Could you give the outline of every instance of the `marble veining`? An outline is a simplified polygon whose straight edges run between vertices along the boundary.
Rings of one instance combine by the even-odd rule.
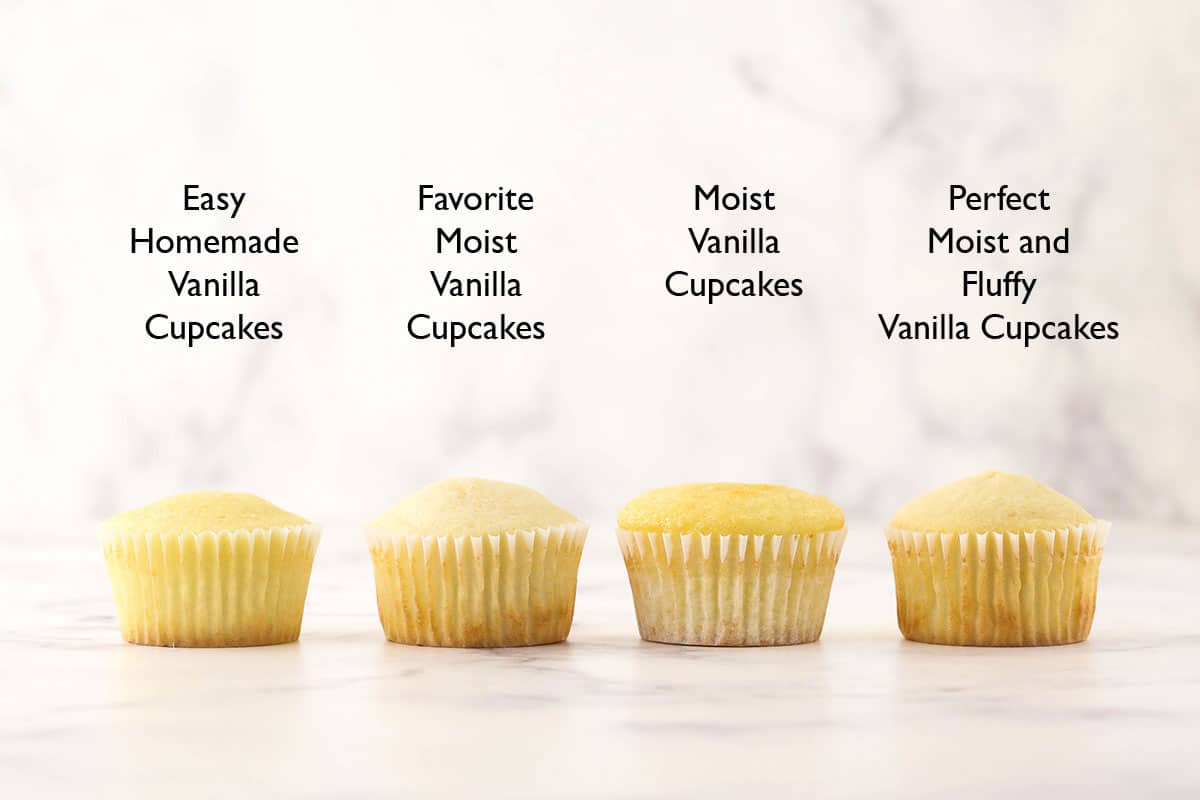
[[[7,797],[833,797],[1194,797],[1200,794],[1197,588],[1200,584],[1200,463],[1192,432],[1200,399],[1200,275],[1195,227],[1200,169],[1200,5],[1188,0],[950,3],[901,0],[649,4],[549,3],[164,4],[133,0],[112,5],[0,2],[0,652],[0,793]],[[641,643],[612,531],[597,526],[584,553],[575,628],[567,644],[521,650],[457,651],[392,646],[380,633],[360,523],[423,484],[452,475],[479,475],[529,484],[584,518],[610,522],[623,501],[652,486],[692,480],[762,480],[822,492],[854,518],[820,644],[726,651]],[[950,649],[905,643],[898,635],[881,523],[914,493],[992,467],[1036,476],[1117,525],[1107,547],[1093,637],[1083,645],[1042,650]],[[172,493],[205,488],[252,491],[326,525],[299,644],[237,651],[160,650],[121,643],[94,529],[99,519]],[[980,313],[981,302],[955,295],[955,275],[966,266],[1036,272],[1040,287],[1022,315],[1119,319],[1121,340],[1034,347],[883,342],[875,314]],[[453,190],[513,187],[535,193],[535,212],[456,220],[518,230],[527,248],[510,264],[463,262],[462,271],[506,266],[528,290],[519,301],[436,299],[428,277],[435,221],[415,212],[416,185],[428,180]],[[302,253],[288,259],[204,259],[177,266],[253,271],[264,296],[248,300],[174,298],[165,273],[174,260],[129,255],[130,226],[203,233],[283,227],[300,233]],[[729,231],[768,224],[785,253],[764,267],[805,278],[800,302],[699,305],[664,294],[668,270],[751,273],[760,263],[738,256],[696,258],[686,232],[695,222]],[[1072,255],[1028,264],[926,256],[927,226],[952,222],[1021,231],[1072,226]],[[415,311],[481,318],[516,311],[547,322],[545,342],[446,349],[406,338],[402,322]],[[286,339],[270,345],[175,346],[148,340],[140,326],[155,311],[211,320],[246,312],[287,322]],[[949,182],[1050,189],[1055,207],[1045,215],[946,217]],[[774,188],[782,210],[772,219],[702,218],[688,204],[696,182]],[[181,186],[191,181],[248,193],[238,220],[226,226],[180,210]]]
[[[1188,435],[1199,399],[1200,288],[1196,238],[1200,79],[1195,52],[1200,6],[1183,0],[1138,5],[1112,0],[982,4],[870,0],[842,3],[670,3],[636,11],[606,3],[528,4],[506,9],[487,2],[295,6],[271,14],[220,1],[177,13],[145,0],[52,14],[40,3],[0,3],[0,366],[0,478],[7,517],[99,517],[179,491],[203,488],[249,489],[313,516],[361,508],[365,517],[430,480],[474,473],[531,484],[582,515],[608,519],[623,500],[648,487],[689,480],[766,480],[825,492],[854,513],[884,516],[916,492],[991,467],[1035,475],[1101,514],[1180,524],[1200,522],[1200,460]],[[885,343],[875,314],[981,313],[985,303],[957,296],[955,274],[966,266],[1035,272],[1040,288],[1022,314],[1041,319],[1079,313],[1122,322],[1118,342],[1037,345]],[[667,271],[754,272],[753,257],[695,257],[685,227],[697,222],[729,231],[764,223],[783,243],[769,269],[806,280],[801,301],[695,304],[662,291]],[[513,187],[535,194],[535,212],[455,220],[517,230],[525,247],[519,259],[431,264],[433,220],[414,211],[420,181],[455,190]],[[131,225],[189,232],[268,229],[278,224],[301,235],[301,254],[285,260],[131,257],[125,242]],[[1072,226],[1072,255],[1030,263],[930,257],[922,245],[929,224],[1008,228],[1014,231]],[[402,321],[419,310],[474,318],[515,311],[548,324],[545,342],[444,347],[407,338]],[[148,341],[141,328],[149,313],[220,319],[244,311],[286,321],[286,339],[272,345],[177,346]],[[1054,208],[1042,215],[946,217],[946,186],[1048,188]],[[521,300],[438,301],[428,267],[508,268],[527,288]],[[688,205],[696,181],[774,188],[781,210],[774,217],[701,219]],[[264,292],[254,301],[174,298],[165,274],[169,266],[249,270]],[[248,193],[237,220],[227,225],[180,210],[184,182]]]
[[[353,524],[328,528],[315,565],[303,635],[298,644],[235,650],[177,650],[128,645],[120,642],[98,544],[89,536],[44,537],[36,531],[0,533],[0,662],[5,665],[4,713],[0,717],[0,785],[10,797],[306,797],[721,798],[733,796],[894,797],[1194,797],[1200,788],[1193,737],[1200,720],[1200,638],[1194,620],[1200,564],[1197,530],[1117,523],[1106,554],[1093,637],[1081,646],[1018,649],[952,648],[905,643],[896,629],[887,552],[878,526],[853,520],[820,643],[792,647],[729,649],[658,645],[639,641],[623,567],[612,530],[593,530],[582,564],[575,626],[567,644],[502,650],[463,650],[409,647],[385,642],[376,617],[369,559]]]

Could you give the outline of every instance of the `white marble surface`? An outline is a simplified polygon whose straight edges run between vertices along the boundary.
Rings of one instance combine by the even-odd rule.
[[[1192,0],[1029,0],[973,3],[920,0],[689,2],[211,2],[0,2],[0,471],[3,518],[43,518],[47,508],[94,518],[197,487],[250,490],[314,518],[349,509],[380,510],[427,481],[478,473],[533,485],[576,513],[610,519],[614,505],[647,487],[691,480],[764,480],[825,492],[853,513],[885,516],[918,491],[991,467],[1035,475],[1100,514],[1183,524],[1200,522],[1200,460],[1189,436],[1200,399],[1200,254],[1194,221],[1200,217],[1200,5]],[[1027,263],[981,258],[980,268],[1025,267],[1042,281],[1028,308],[955,297],[963,259],[923,255],[927,226],[943,223],[949,182],[993,189],[1003,183],[1051,190],[1054,210],[1044,215],[960,217],[959,226],[1073,227],[1071,256]],[[416,185],[428,180],[453,189],[521,188],[536,195],[534,213],[455,222],[519,231],[526,248],[509,266],[526,284],[521,301],[438,301],[429,279],[435,220],[416,211]],[[1085,314],[1122,322],[1117,342],[1038,346],[884,343],[876,313],[980,312],[984,308],[1037,319]],[[688,239],[692,185],[708,181],[775,188],[781,210],[769,221],[785,251],[768,265],[749,257],[697,259]],[[133,225],[195,234],[280,227],[301,235],[302,253],[292,259],[148,258],[127,252]],[[801,301],[705,303],[669,298],[661,286],[668,270],[750,275],[760,266],[806,280]],[[548,323],[545,342],[443,347],[406,338],[403,322],[417,311],[484,319],[503,311]],[[216,320],[244,311],[288,324],[282,343],[185,347],[147,340],[141,324],[153,312]],[[260,277],[264,296],[253,300],[176,299],[164,273],[173,265],[214,273],[240,265]],[[181,185],[189,181],[249,194],[235,224],[181,211]],[[752,219],[702,219],[733,233]],[[476,272],[496,264],[478,258],[455,265]]]
[[[0,538],[0,796],[600,797],[863,796],[1197,796],[1199,460],[1194,438],[1199,376],[1200,5],[1190,0],[951,3],[936,1],[560,3],[40,2],[0,3],[0,520],[90,519],[86,525],[12,525]],[[575,634],[566,646],[470,653],[389,646],[378,632],[366,559],[354,526],[330,527],[318,559],[303,640],[298,645],[241,651],[163,651],[120,643],[92,526],[97,518],[174,493],[208,487],[252,491],[310,518],[368,517],[428,481],[465,473],[529,483],[581,516],[610,521],[621,501],[649,487],[688,480],[763,480],[822,492],[872,525],[853,528],[821,644],[776,650],[707,650],[640,643],[612,536],[598,529],[585,557]],[[951,650],[903,643],[896,632],[879,520],[917,492],[990,467],[1035,475],[1102,516],[1143,520],[1113,534],[1093,640],[1083,646],[1031,651]],[[1030,348],[986,342],[899,345],[883,342],[876,313],[982,310],[954,292],[962,260],[923,255],[927,226],[942,222],[948,183],[1047,187],[1055,210],[1035,219],[971,216],[977,226],[1072,227],[1073,254],[1032,265],[1042,284],[1023,316],[1117,318],[1120,341]],[[519,301],[440,301],[429,282],[434,219],[416,212],[415,186],[428,181],[457,190],[507,186],[535,193],[537,210],[524,217],[455,218],[456,224],[518,229],[526,248],[511,266],[527,288]],[[778,261],[694,256],[686,226],[711,222],[731,233],[758,219],[697,219],[689,200],[696,182],[773,187],[780,198]],[[184,233],[251,232],[278,226],[301,235],[302,252],[292,259],[150,258],[128,254],[130,226]],[[751,274],[760,266],[806,280],[801,302],[705,304],[667,297],[661,281],[677,266],[708,274]],[[406,338],[403,321],[420,311],[472,319],[507,313],[547,322],[545,342],[444,347]],[[242,312],[287,323],[283,342],[186,347],[147,340],[141,324],[159,310],[179,318],[222,319]],[[261,299],[177,299],[165,271],[180,265],[211,273],[244,266],[263,282]],[[180,209],[184,182],[249,193],[234,224]],[[476,260],[450,265],[478,273],[497,264]]]
[[[126,645],[118,637],[99,548],[82,525],[59,532],[8,530],[0,538],[0,663],[4,674],[0,727],[0,793],[6,797],[595,798],[865,797],[926,798],[1195,798],[1200,791],[1194,736],[1200,725],[1200,644],[1195,613],[1200,593],[1200,531],[1118,523],[1104,559],[1097,620],[1088,643],[1060,648],[1008,649],[948,648],[905,643],[895,629],[885,544],[873,524],[852,524],[821,643],[787,648],[707,649],[642,643],[637,637],[627,585],[611,531],[594,530],[585,553],[574,629],[568,644],[524,649],[480,651],[414,648],[386,643],[378,629],[368,560],[353,526],[330,527],[318,553],[301,641],[293,645],[235,650],[173,650]]]

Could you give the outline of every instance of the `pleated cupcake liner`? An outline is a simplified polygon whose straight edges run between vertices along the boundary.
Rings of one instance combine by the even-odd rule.
[[[573,619],[578,569],[588,529],[585,523],[572,523],[550,528],[489,535],[446,535],[412,536],[371,529],[367,536],[374,567],[380,621],[387,639],[404,644],[456,647],[505,647],[554,643],[567,639]]]
[[[1094,617],[1100,562],[1111,524],[1099,521],[1057,530],[948,534],[888,528],[886,534],[893,561],[899,627],[905,638],[921,642],[952,645],[1019,646],[1068,644],[1087,640]]]
[[[821,635],[833,578],[847,531],[843,529],[815,534],[768,535],[640,532],[618,529],[617,534],[629,576],[640,634],[648,641],[678,644],[726,646],[788,645],[816,641]]]
[[[231,647],[275,644],[295,641],[299,636],[308,584],[321,530],[314,525],[175,535],[105,530],[102,535],[102,546],[114,594],[121,633],[130,643],[180,647]]]

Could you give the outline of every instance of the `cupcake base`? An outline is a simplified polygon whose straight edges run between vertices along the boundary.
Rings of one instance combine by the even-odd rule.
[[[886,533],[893,561],[899,626],[906,639],[933,644],[989,646],[1026,646],[1067,644],[1085,641],[1093,622],[1100,562],[1110,523],[1101,521],[1063,530],[1011,533],[947,534],[888,529]]]
[[[757,646],[799,644],[816,641],[821,635],[833,577],[846,533],[844,529],[812,535],[713,535],[698,533],[652,533],[618,530],[617,535],[626,564],[641,638],[662,643],[719,646]]]
[[[320,531],[314,525],[266,530],[219,532],[173,536],[108,532],[103,537],[103,548],[113,590],[122,635],[129,643],[173,647],[233,647],[268,645],[295,641],[299,636],[308,584]]]
[[[454,647],[511,647],[554,643],[566,640],[573,619],[578,567],[587,533],[586,525],[574,524],[548,529],[479,536],[408,536],[369,531],[368,542],[374,566],[378,609],[384,633],[390,641],[405,644]]]

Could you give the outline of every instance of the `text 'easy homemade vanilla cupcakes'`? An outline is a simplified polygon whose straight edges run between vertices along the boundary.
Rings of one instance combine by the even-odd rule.
[[[406,644],[466,647],[494,647],[536,645],[563,641],[569,633],[573,616],[578,568],[588,529],[587,525],[537,492],[516,484],[462,477],[434,483],[403,499],[368,525],[367,538],[374,566],[377,600],[381,623],[388,640]]]
[[[1094,614],[1100,563],[1110,524],[1096,519],[1072,500],[1033,479],[994,470],[946,485],[914,499],[897,512],[886,531],[894,569],[899,627],[906,639],[937,644],[1010,646],[1068,644],[1088,638]]]
[[[617,533],[629,576],[641,636],[646,640],[680,644],[745,646],[799,644],[820,638],[834,574],[846,533],[843,513],[832,501],[820,496],[782,486],[730,483],[678,485],[649,491],[630,501],[619,513]]]
[[[265,645],[295,641],[299,636],[308,584],[320,530],[308,521],[250,494],[208,491],[174,496],[110,518],[102,527],[101,541],[114,593],[121,630],[126,641],[139,644],[187,647],[224,647]]]

